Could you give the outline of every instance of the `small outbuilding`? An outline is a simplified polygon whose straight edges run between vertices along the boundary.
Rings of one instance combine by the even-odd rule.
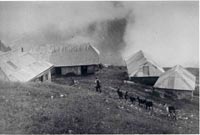
[[[130,57],[126,60],[125,60],[128,72],[129,79],[135,82],[147,85],[151,85],[153,86],[157,80],[159,76],[163,73],[164,73],[164,69],[160,66],[153,60],[148,56],[147,55],[147,54],[140,50],[141,51],[139,51]]]
[[[174,96],[180,99],[180,98],[184,98],[189,96],[189,97],[193,96],[193,92],[195,89],[196,77],[191,73],[182,67],[183,66],[178,65],[176,66],[162,74],[157,81],[154,86],[155,89],[163,91],[164,89],[164,94],[170,96]]]
[[[54,66],[50,63],[45,61],[39,61],[37,60],[30,54],[26,52],[19,52],[11,51],[0,55],[0,80],[9,81],[17,81],[21,82],[36,81],[42,81],[40,82],[47,81],[51,81],[51,70],[53,67]]]

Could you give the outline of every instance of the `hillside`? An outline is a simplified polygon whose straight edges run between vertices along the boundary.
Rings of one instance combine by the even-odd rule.
[[[79,84],[75,86],[69,86],[69,78],[63,77],[53,77],[53,83],[26,83],[22,84],[18,83],[10,83],[0,82],[0,133],[20,133],[66,133],[136,133],[134,134],[143,133],[188,133],[186,134],[195,133],[199,133],[198,101],[200,99],[195,97],[193,101],[185,100],[179,100],[175,101],[167,99],[162,99],[145,91],[146,88],[139,85],[130,85],[121,83],[126,76],[125,71],[123,67],[108,67],[110,68],[105,68],[97,72],[96,75],[91,75],[83,77],[78,76],[72,78],[79,80]],[[137,103],[132,104],[128,101],[120,100],[113,89],[121,85],[122,90],[127,90],[131,95],[145,97],[152,100],[155,106],[153,111],[149,111],[142,107],[139,107]],[[171,104],[177,107],[178,111],[178,120],[174,121],[167,117],[163,107],[162,106],[163,103]],[[94,82],[95,76],[98,76],[102,83],[102,93],[96,93],[94,89]]]

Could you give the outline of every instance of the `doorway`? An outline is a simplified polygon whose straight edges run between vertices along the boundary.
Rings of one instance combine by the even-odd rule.
[[[61,67],[55,67],[55,72],[57,75],[61,75]]]
[[[40,79],[39,80],[42,82],[44,81],[43,78],[43,76],[42,76],[38,78]]]
[[[86,75],[87,73],[87,66],[81,66],[81,73],[82,75]]]

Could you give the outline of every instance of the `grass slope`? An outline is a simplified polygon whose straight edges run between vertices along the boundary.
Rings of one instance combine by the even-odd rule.
[[[170,133],[199,133],[199,129],[198,102],[198,98],[194,98],[194,101],[182,100],[174,101],[160,98],[146,92],[144,88],[138,85],[122,85],[120,89],[129,91],[129,93],[135,96],[139,96],[148,98],[154,101],[155,106],[154,111],[149,111],[141,107],[136,104],[132,104],[128,101],[118,99],[117,93],[110,88],[113,87],[118,87],[121,82],[125,77],[124,68],[111,67],[109,68],[105,68],[94,75],[82,77],[74,77],[74,79],[79,80],[79,85],[73,87],[69,86],[69,78],[61,77],[54,78],[54,83],[28,83],[24,84],[16,83],[10,83],[0,82],[0,133],[20,133],[50,133],[111,133]],[[161,104],[166,102],[177,106],[178,110],[178,121],[173,121],[166,117],[166,114]],[[99,77],[103,86],[103,91],[101,94],[94,91],[94,81],[95,75]]]

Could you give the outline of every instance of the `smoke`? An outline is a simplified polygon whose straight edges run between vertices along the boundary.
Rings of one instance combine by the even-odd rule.
[[[65,34],[69,35],[73,35],[73,32],[81,31],[85,27],[86,27],[92,23],[113,20],[119,18],[123,18],[126,14],[127,11],[122,7],[117,6],[112,2],[0,2],[0,15],[1,21],[0,26],[1,30],[1,34],[3,33],[4,37],[9,37],[9,39],[14,39],[23,37],[23,35],[29,35],[37,33],[42,33],[45,37],[57,35],[61,38],[65,36]]]
[[[127,22],[127,15],[129,11],[125,8],[121,2],[0,2],[0,16],[1,20],[0,27],[0,35],[7,43],[10,46],[14,49],[16,48],[23,47],[27,51],[33,48],[44,45],[48,44],[52,44],[56,45],[65,44],[69,42],[90,42],[100,50],[101,54],[101,59],[103,63],[113,64],[118,65],[122,64],[121,50],[125,47],[124,38]]]
[[[148,53],[160,65],[164,67],[169,67],[174,66],[178,64],[185,66],[192,67],[198,67],[199,63],[199,6],[199,2],[195,1],[160,1],[152,2],[124,2],[124,7],[132,9],[127,19],[128,23],[127,22],[126,32],[124,36],[124,41],[127,43],[123,52],[123,56],[127,57],[140,50],[142,50]]]
[[[0,2],[0,39],[3,40],[5,44],[15,48],[24,47],[25,51],[40,46],[48,44],[59,45],[65,44],[69,42],[89,42],[98,48],[101,53],[101,61],[108,64],[121,65],[123,62],[121,55],[126,58],[139,50],[142,50],[150,54],[154,60],[158,62],[162,66],[173,66],[177,64],[180,64],[184,66],[198,66],[198,49],[198,2],[71,2]],[[177,49],[179,53],[177,54]]]
[[[78,36],[75,36],[68,41],[70,43],[74,43],[89,42],[97,48],[101,53],[100,57],[102,62],[104,63],[116,65],[120,65],[124,64],[121,54],[121,53],[125,46],[124,37],[125,32],[126,30],[127,22],[126,18],[119,18],[121,19],[116,19],[107,21],[97,22],[90,24],[85,30],[78,34]]]

